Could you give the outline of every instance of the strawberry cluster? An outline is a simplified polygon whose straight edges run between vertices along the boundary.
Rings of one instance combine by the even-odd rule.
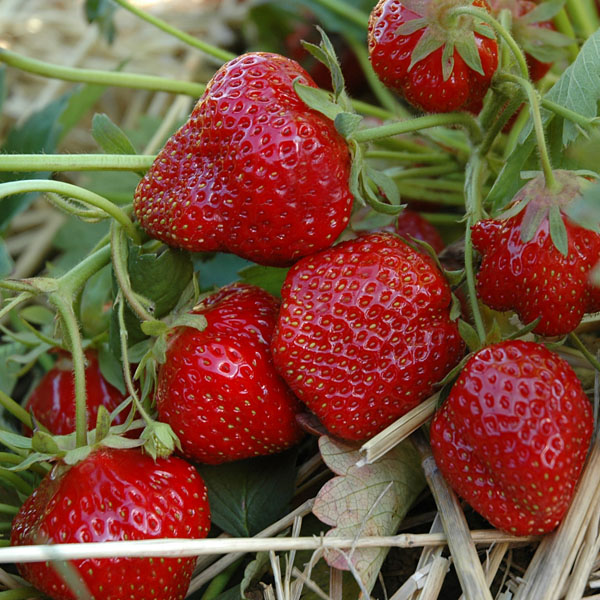
[[[463,292],[464,269],[453,288],[440,261],[445,242],[431,224],[407,209],[392,225],[364,233],[346,232],[361,184],[389,214],[397,214],[388,180],[359,165],[364,150],[352,136],[360,119],[340,99],[339,90],[316,108],[303,98],[323,98],[311,76],[295,61],[273,53],[251,52],[229,61],[217,71],[186,122],[167,142],[135,190],[132,209],[143,232],[178,251],[233,254],[266,267],[289,267],[278,297],[253,284],[234,283],[200,297],[183,307],[184,318],[156,336],[162,349],[149,371],[157,378],[141,383],[161,425],[169,425],[178,440],[178,455],[153,459],[137,448],[96,444],[82,452],[82,460],[58,462],[20,509],[14,521],[10,540],[14,545],[170,538],[200,538],[209,534],[210,514],[206,489],[193,464],[216,464],[283,452],[301,441],[306,414],[330,435],[354,444],[375,436],[447,383],[450,392],[431,423],[430,442],[439,468],[456,491],[495,526],[516,535],[553,531],[567,510],[584,463],[593,428],[591,405],[573,369],[543,341],[572,333],[587,312],[600,311],[600,294],[592,276],[600,255],[600,234],[577,223],[574,207],[588,181],[569,172],[556,172],[555,187],[539,176],[523,187],[503,214],[474,223],[467,244],[480,255],[471,305],[510,313],[511,340],[480,336],[478,349],[472,346],[468,309],[461,324],[455,291]],[[427,113],[480,112],[498,68],[498,43],[486,16],[509,8],[518,25],[532,80],[544,76],[551,65],[531,38],[552,29],[532,3],[477,0],[380,0],[370,16],[368,38],[371,65],[380,79],[416,109]],[[70,579],[48,563],[18,565],[25,578],[54,600],[72,600],[82,593],[108,600],[126,598],[184,599],[195,560],[130,558],[75,560]],[[75,431],[75,383],[62,357],[27,400],[38,440]],[[122,404],[126,398],[102,377],[94,349],[86,351],[87,416],[100,427],[103,414]],[[521,324],[537,341],[512,340]],[[132,425],[123,409],[112,423]]]

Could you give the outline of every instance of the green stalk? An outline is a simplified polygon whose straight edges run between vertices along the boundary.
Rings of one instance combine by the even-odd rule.
[[[22,406],[1,390],[0,391],[0,405],[9,413],[30,429],[33,429],[34,425],[30,415]]]
[[[566,119],[574,123],[579,125],[586,130],[590,130],[595,127],[597,123],[594,118],[589,118],[575,111],[569,109],[561,105],[542,97],[541,100],[541,106]]]
[[[65,295],[74,295],[84,286],[88,279],[103,267],[110,262],[111,250],[109,245],[105,245],[93,253],[88,256],[69,271],[60,277],[57,281],[59,287]]]
[[[386,159],[393,160],[397,162],[418,163],[443,163],[450,162],[448,155],[433,152],[420,154],[415,153],[389,150],[368,150],[365,154],[366,158],[379,159]]]
[[[421,186],[412,186],[408,180],[403,180],[401,190],[400,190],[403,197],[426,202],[437,203],[443,204],[449,206],[453,206],[464,207],[465,200],[464,193],[459,193],[444,191],[440,191],[433,189],[427,189]]]
[[[431,176],[443,175],[451,173],[458,173],[458,166],[452,162],[448,164],[445,164],[422,167],[407,168],[399,167],[393,167],[385,170],[384,173],[396,180],[407,179],[422,176]],[[436,179],[429,182],[432,187],[436,187],[437,183]]]
[[[569,334],[569,337],[573,343],[574,343],[594,369],[600,372],[600,363],[596,357],[590,352],[577,335],[574,332]]]
[[[30,290],[27,292],[23,292],[14,298],[6,305],[0,310],[0,319],[4,318],[8,314],[15,308],[33,296]]]
[[[481,187],[484,165],[481,155],[476,151],[472,155],[468,165],[465,180],[465,192],[467,212],[467,220],[465,232],[465,272],[469,298],[476,330],[481,343],[485,344],[486,334],[477,299],[471,233],[471,226],[483,217]]]
[[[315,3],[346,19],[348,21],[362,28],[367,29],[369,19],[369,15],[349,4],[341,0],[315,0]]]
[[[457,125],[461,125],[467,130],[474,140],[478,140],[481,136],[481,132],[476,120],[471,115],[464,113],[444,113],[417,117],[409,120],[401,121],[373,128],[361,129],[350,136],[359,143],[367,142],[430,128]]]
[[[384,108],[379,107],[366,102],[354,99],[351,99],[351,103],[355,111],[366,116],[370,116],[384,120],[389,120],[395,118],[395,115]]]
[[[64,297],[59,293],[52,293],[48,299],[56,308],[61,318],[61,323],[69,341],[69,348],[71,353],[73,365],[75,397],[76,448],[87,445],[87,433],[88,429],[87,416],[87,393],[85,379],[85,361],[81,335],[76,317],[73,309],[72,300]]]
[[[142,321],[150,321],[154,319],[140,300],[139,297],[132,288],[130,278],[127,269],[127,247],[123,238],[123,228],[113,223],[111,230],[111,251],[113,270],[120,289],[127,302],[132,309]]]
[[[11,515],[15,515],[18,513],[19,509],[18,507],[6,504],[0,504],[0,513],[2,514]],[[19,462],[23,459],[19,458]]]
[[[51,172],[74,171],[103,171],[107,170],[122,171],[138,171],[148,169],[157,157],[153,155],[91,154],[77,155],[67,154],[63,155],[41,154],[1,154],[0,159],[0,171],[21,172],[33,172],[38,171]]]
[[[574,26],[578,29],[585,39],[594,34],[600,25],[598,14],[593,5],[591,0],[566,0],[566,10]]]
[[[236,55],[204,42],[152,15],[138,7],[131,4],[126,0],[113,0],[122,7],[138,17],[177,39],[194,48],[200,50],[206,54],[217,59],[222,62],[232,60]]]
[[[34,491],[32,486],[23,478],[14,472],[4,468],[0,468],[0,479],[2,480],[10,486],[28,497]]]
[[[127,215],[122,209],[105,198],[84,188],[71,184],[59,181],[33,179],[35,180],[23,180],[0,184],[0,199],[12,195],[29,192],[52,192],[76,199],[86,204],[100,209],[121,224],[130,237],[137,243],[141,242],[139,234],[137,230]]]
[[[374,71],[370,61],[367,49],[363,42],[358,42],[353,36],[348,35],[343,37],[351,48],[358,60],[369,86],[379,102],[387,109],[394,114],[408,119],[411,115],[398,101],[395,96],[380,80]]]
[[[229,582],[243,560],[239,559],[237,561],[230,565],[224,570],[213,578],[207,587],[200,600],[215,600],[223,591]]]
[[[40,76],[67,81],[146,90],[161,91],[198,97],[204,93],[206,85],[178,80],[168,79],[161,77],[131,73],[118,72],[76,68],[57,65],[26,57],[5,49],[0,48],[0,62]]]
[[[45,595],[33,588],[17,588],[19,589],[6,590],[0,592],[0,600],[26,600],[30,598],[41,598]]]
[[[23,451],[23,456],[6,452],[0,452],[0,462],[12,464],[20,464],[27,455],[27,451]],[[29,471],[34,471],[42,476],[46,475],[51,468],[50,464],[45,462],[32,463],[28,468]],[[11,514],[11,510],[15,508],[10,505],[0,504],[0,513]],[[42,426],[40,429],[46,430]]]
[[[473,7],[475,6],[460,6],[448,12],[448,15],[469,15],[480,19],[490,25],[494,30],[507,44],[514,55],[522,75],[525,79],[529,78],[529,73],[524,54],[508,30],[489,13],[484,9]]]
[[[502,74],[503,78],[518,84],[526,94],[529,103],[531,114],[533,120],[538,150],[540,157],[540,162],[544,175],[546,186],[549,190],[556,190],[558,186],[553,173],[548,150],[546,142],[544,129],[540,111],[540,99],[538,93],[529,79],[509,74]]]
[[[402,186],[405,182],[413,186],[444,191],[457,192],[464,193],[464,181],[452,181],[445,179],[410,178],[406,179],[407,180],[402,179]]]
[[[557,30],[567,36],[574,40],[577,38],[576,34],[566,9],[563,7],[559,13],[554,18],[553,22]],[[577,57],[579,53],[579,47],[575,41],[573,43],[567,47],[569,54],[570,62],[573,62]]]

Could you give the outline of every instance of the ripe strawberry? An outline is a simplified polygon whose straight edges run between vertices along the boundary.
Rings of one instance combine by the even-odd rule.
[[[243,55],[224,65],[215,75],[185,125],[172,136],[138,186],[134,199],[135,214],[148,233],[170,245],[193,251],[221,251],[230,252],[262,264],[285,265],[331,245],[348,223],[352,204],[349,188],[350,154],[347,145],[328,118],[305,105],[293,88],[293,81],[316,87],[310,76],[295,62],[280,55],[256,52]]]
[[[61,352],[55,365],[42,378],[29,397],[24,408],[29,411],[39,423],[43,425],[52,433],[58,435],[65,435],[75,431],[75,400],[74,379],[70,357],[67,353]],[[119,390],[106,381],[101,373],[98,361],[98,353],[94,350],[88,350],[85,355],[86,361],[85,375],[87,396],[87,416],[89,428],[95,427],[96,419],[99,406],[103,406],[110,412],[116,408],[125,398]],[[123,411],[115,417],[113,424],[117,425],[123,423],[127,417],[127,411]]]
[[[453,19],[448,16],[448,11],[456,6],[470,5],[490,10],[486,0],[430,0],[426,2],[414,0],[380,0],[372,12],[369,20],[368,41],[370,57],[373,68],[383,83],[396,91],[415,107],[426,112],[447,112],[457,110],[471,110],[480,104],[488,89],[498,65],[498,47],[488,26],[465,16]],[[483,35],[489,29],[489,36]]]
[[[102,448],[94,451],[84,460],[72,466],[58,463],[23,505],[13,522],[11,540],[12,545],[95,542],[165,538],[201,538],[207,535],[210,525],[210,514],[205,486],[195,469],[183,460],[175,457],[154,460],[137,449],[118,449]],[[142,599],[179,600],[185,597],[195,563],[195,557],[180,558],[122,558],[77,560],[71,562],[92,597],[104,600]],[[55,600],[70,600],[80,597],[68,588],[50,562],[19,564],[19,571],[29,582]]]
[[[563,187],[557,196],[545,189],[543,178],[536,178],[523,187],[515,197],[512,206],[527,205],[519,213],[508,218],[488,219],[476,223],[472,229],[473,245],[483,256],[478,276],[477,290],[482,301],[493,309],[501,311],[514,310],[525,324],[541,318],[533,331],[546,336],[564,335],[575,329],[585,312],[600,311],[600,296],[589,280],[590,272],[600,257],[600,235],[577,224],[568,217],[569,206],[585,180],[567,172],[555,172]],[[551,235],[550,212],[558,206],[568,242],[568,252],[566,256],[556,247]]]
[[[373,435],[415,406],[431,393],[434,387],[461,358],[463,347],[456,324],[450,320],[451,289],[430,257],[415,251],[398,237],[387,232],[364,235],[302,260],[292,267],[282,289],[283,304],[272,345],[275,364],[294,392],[316,414],[331,433],[346,439],[361,440]]]
[[[564,360],[540,344],[521,341],[506,341],[481,349],[467,363],[445,402],[435,416],[431,428],[431,444],[436,463],[446,479],[459,495],[496,527],[517,535],[544,533],[553,530],[562,518],[569,504],[586,456],[593,428],[593,419],[591,406],[573,370]]]
[[[408,209],[404,209],[397,219],[393,230],[402,237],[413,238],[427,242],[437,254],[444,250],[445,244],[438,230],[417,212]]]
[[[200,462],[212,464],[280,452],[298,442],[302,433],[295,420],[300,404],[274,368],[269,346],[279,307],[278,301],[262,289],[250,285],[236,284],[224,288],[203,301],[193,312],[206,316],[208,324],[203,332],[187,327],[177,328],[169,340],[165,363],[159,369],[156,400],[160,420],[169,423],[179,438],[185,455]]]

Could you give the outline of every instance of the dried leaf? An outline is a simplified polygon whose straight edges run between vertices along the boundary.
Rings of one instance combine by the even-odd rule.
[[[406,442],[396,447],[375,464],[357,467],[356,463],[362,458],[357,448],[323,436],[320,440],[320,449],[324,462],[337,476],[325,484],[317,496],[313,511],[320,520],[333,527],[325,536],[330,537],[347,537],[356,538],[368,536],[394,535],[401,521],[412,504],[425,485],[418,455],[410,443]],[[331,549],[325,552],[325,559],[330,566],[343,570],[353,570],[360,578],[365,588],[371,591],[388,550],[381,548],[363,549],[351,549],[345,552]],[[347,564],[350,558],[352,568]]]

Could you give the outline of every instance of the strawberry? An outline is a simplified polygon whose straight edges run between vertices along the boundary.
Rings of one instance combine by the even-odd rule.
[[[415,406],[430,394],[434,387],[461,358],[463,347],[456,324],[450,319],[451,292],[448,284],[430,257],[414,250],[397,236],[384,232],[364,235],[302,260],[291,268],[282,289],[282,307],[272,345],[275,364],[294,392],[317,416],[330,433],[349,440],[361,440],[373,435]]]
[[[542,345],[523,341],[505,341],[484,348],[470,358],[441,408],[436,414],[431,425],[431,446],[438,467],[453,489],[495,527],[517,535],[545,533],[554,529],[562,518],[569,504],[586,456],[593,428],[591,405],[571,367],[565,361]]]
[[[579,194],[585,179],[564,171],[554,172],[562,187],[556,195],[546,189],[542,176],[532,180],[519,191],[507,212],[509,218],[486,219],[475,224],[472,229],[472,244],[483,256],[478,276],[477,291],[483,302],[493,309],[501,311],[514,310],[525,324],[540,319],[533,332],[547,336],[563,335],[575,330],[585,312],[600,311],[600,295],[590,282],[590,272],[600,257],[600,235],[577,224],[569,218],[568,213],[573,201]],[[553,210],[557,225],[562,225],[568,245],[560,251],[556,246],[551,224]]]
[[[210,525],[210,514],[205,486],[195,469],[182,459],[173,457],[154,460],[137,449],[99,448],[73,466],[58,463],[21,507],[13,522],[11,536],[11,545],[96,542],[161,538],[201,538],[207,535]],[[122,558],[77,560],[71,562],[80,580],[87,588],[91,597],[106,600],[140,599],[179,600],[185,597],[195,563],[195,557],[179,558]],[[70,600],[80,597],[66,585],[50,562],[18,564],[19,571],[30,583],[55,600]]]
[[[498,49],[490,27],[467,16],[452,18],[447,13],[454,7],[471,5],[489,10],[486,0],[380,0],[369,16],[368,43],[371,63],[376,73],[383,83],[403,96],[411,104],[424,112],[446,112],[458,110],[468,110],[481,105],[498,65]]]
[[[408,209],[404,209],[397,219],[394,228],[395,233],[410,240],[411,237],[428,243],[436,253],[440,253],[446,245],[437,229],[417,212]]]
[[[254,286],[235,284],[226,287],[206,299],[194,309],[194,313],[204,315],[208,326],[202,331],[188,327],[176,328],[168,341],[166,360],[159,369],[156,397],[159,419],[171,425],[180,440],[185,455],[200,462],[212,464],[280,452],[298,442],[302,433],[295,420],[300,404],[274,368],[270,350],[270,343],[280,303],[265,291]]]
[[[151,235],[170,245],[193,251],[226,251],[265,265],[285,265],[331,245],[349,222],[352,200],[349,189],[350,153],[347,144],[337,132],[332,121],[320,113],[307,107],[294,91],[293,81],[316,87],[309,75],[294,61],[275,54],[255,52],[243,55],[227,63],[215,74],[187,122],[170,138],[137,188],[134,199],[134,211],[141,225]]]
[[[65,352],[59,352],[59,358],[53,367],[44,375],[27,400],[25,407],[39,423],[46,427],[52,433],[58,435],[65,435],[75,431],[75,397],[73,369],[69,354]],[[104,378],[100,370],[97,351],[89,350],[85,353],[86,363],[85,374],[87,397],[87,417],[90,430],[95,426],[98,409],[102,404],[110,413],[125,399],[124,395]],[[123,423],[127,416],[127,410],[118,414],[112,422],[116,425]]]

